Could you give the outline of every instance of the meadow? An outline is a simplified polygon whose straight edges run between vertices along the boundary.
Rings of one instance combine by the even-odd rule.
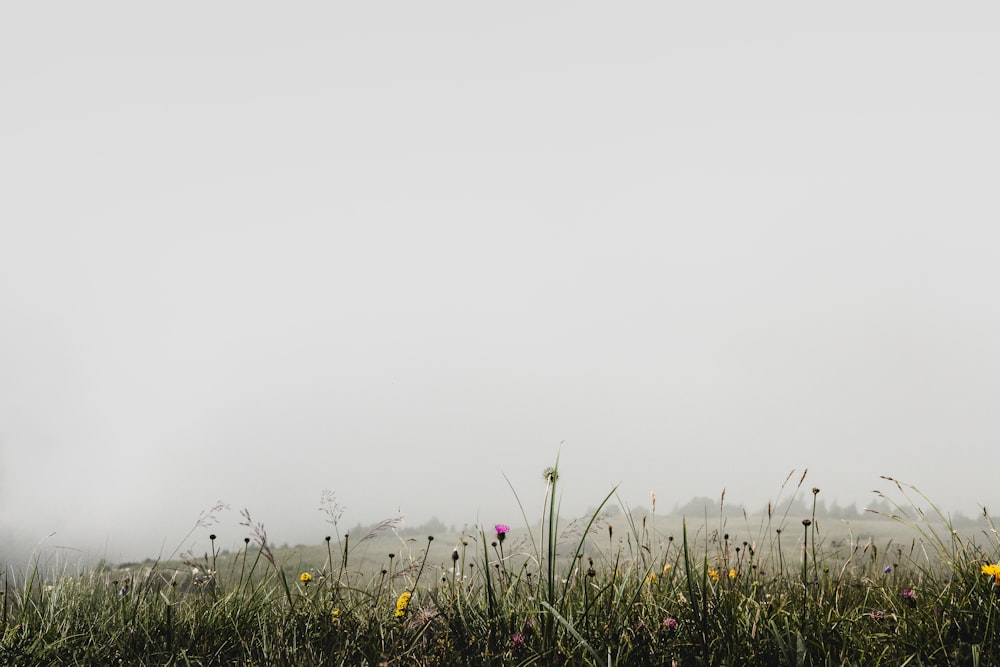
[[[888,478],[878,510],[847,522],[818,513],[821,491],[807,487],[804,475],[786,478],[788,502],[776,502],[758,515],[727,511],[724,498],[698,516],[659,516],[655,504],[640,514],[617,506],[614,489],[589,514],[571,519],[561,517],[559,464],[545,471],[541,509],[532,514],[518,497],[521,515],[508,523],[416,536],[403,532],[395,519],[341,534],[340,510],[331,496],[324,503],[328,533],[313,544],[279,548],[269,541],[266,529],[244,511],[242,549],[218,550],[218,537],[200,520],[190,534],[205,548],[140,563],[71,569],[39,558],[22,570],[5,566],[0,665],[1000,665],[996,625],[1000,584],[997,535],[986,510],[975,525],[958,526],[913,487]]]

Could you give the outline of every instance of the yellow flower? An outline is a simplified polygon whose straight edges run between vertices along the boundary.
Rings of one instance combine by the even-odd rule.
[[[657,579],[657,575],[651,572],[647,576],[645,580],[646,585],[650,585],[656,583]]]
[[[398,618],[404,616],[406,612],[411,596],[411,592],[405,591],[399,596],[396,602],[396,610],[394,616]]]
[[[665,563],[662,570],[663,574],[667,574],[673,566],[669,563]]]
[[[708,571],[708,575],[712,580],[717,582],[719,579],[719,573],[716,569],[711,569]]]
[[[300,575],[299,580],[302,582],[308,583],[309,582],[313,579],[312,575],[308,572],[302,572]]]
[[[334,609],[331,613],[332,620],[336,621],[339,620],[340,614],[341,616],[341,611],[338,609]]]
[[[728,575],[729,579],[733,579],[737,578],[737,574],[738,574],[736,569],[730,569],[728,573]]]
[[[989,575],[994,577],[995,584],[1000,586],[1000,564],[988,564],[982,566],[981,571],[984,574]]]

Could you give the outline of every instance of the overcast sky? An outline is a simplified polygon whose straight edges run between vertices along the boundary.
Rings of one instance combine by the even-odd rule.
[[[828,501],[867,503],[885,473],[915,484],[941,505],[970,514],[1000,500],[993,457],[1000,419],[1000,237],[997,224],[1000,141],[1000,11],[994,3],[338,3],[4,3],[0,16],[0,539],[102,549],[114,560],[170,552],[202,512],[220,498],[232,506],[217,529],[225,546],[243,541],[237,510],[247,506],[277,542],[318,541],[330,531],[317,509],[324,488],[337,492],[347,526],[403,513],[409,522],[520,522],[507,474],[531,515],[543,496],[542,471],[560,452],[567,514],[593,507],[618,481],[627,504],[647,504],[653,490],[662,509],[703,494],[759,506],[774,498],[788,471],[806,467]]]

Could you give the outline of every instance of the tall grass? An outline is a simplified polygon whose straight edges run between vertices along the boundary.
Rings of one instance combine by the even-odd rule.
[[[532,522],[518,498],[525,526],[515,531],[499,525],[465,533],[441,565],[431,559],[432,535],[412,547],[405,539],[373,569],[358,562],[357,549],[397,530],[398,520],[384,521],[364,536],[340,535],[336,502],[325,496],[324,507],[336,534],[322,539],[317,564],[293,563],[270,543],[265,528],[244,511],[242,524],[251,532],[235,555],[220,553],[211,534],[204,557],[183,556],[184,571],[175,570],[175,562],[155,562],[132,570],[50,568],[37,559],[23,571],[4,567],[0,664],[259,665],[550,665],[810,665],[1000,665],[1000,643],[996,638],[1000,584],[997,534],[984,509],[983,531],[970,539],[953,530],[947,517],[915,488],[886,477],[890,510],[880,518],[903,526],[913,535],[908,542],[878,544],[851,537],[841,546],[827,545],[814,489],[812,512],[800,518],[775,504],[755,527],[745,514],[742,526],[730,527],[720,498],[718,523],[683,521],[678,539],[657,530],[656,507],[640,518],[606,512],[617,491],[612,488],[591,515],[565,522],[561,521],[559,461],[545,472],[541,517]]]

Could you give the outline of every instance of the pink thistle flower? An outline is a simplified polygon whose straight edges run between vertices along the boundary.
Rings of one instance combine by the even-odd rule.
[[[497,536],[498,541],[503,542],[506,535],[510,530],[509,526],[502,524],[495,524],[495,529]]]

